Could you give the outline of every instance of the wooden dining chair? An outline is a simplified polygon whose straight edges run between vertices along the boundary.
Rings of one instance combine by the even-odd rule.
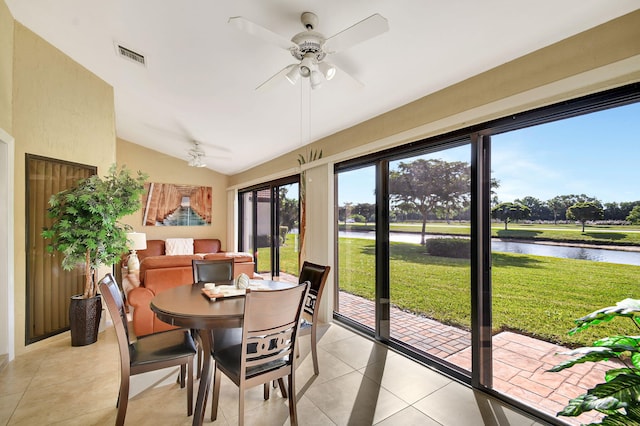
[[[203,283],[218,283],[223,282],[227,284],[231,283],[234,278],[234,259],[196,259],[192,260],[193,280],[194,284]],[[192,337],[197,341],[197,378],[200,380],[203,362],[203,358],[202,345],[197,330],[191,330]]]
[[[128,403],[130,376],[180,365],[180,387],[184,389],[185,381],[185,371],[187,378],[187,416],[193,415],[193,359],[196,353],[195,344],[188,330],[173,330],[141,336],[131,343],[128,330],[128,320],[125,312],[122,294],[112,274],[107,274],[99,283],[100,292],[105,301],[114,325],[119,346],[121,370],[120,386],[117,402],[118,411],[115,425],[123,425],[125,419]]]
[[[222,372],[239,388],[239,425],[244,425],[244,394],[246,389],[262,384],[267,385],[276,380],[284,387],[283,378],[288,377],[288,396],[290,420],[291,425],[297,425],[297,415],[294,372],[295,347],[302,309],[310,284],[307,282],[287,289],[263,291],[247,291],[245,298],[243,324],[242,329],[214,330],[214,343],[213,356],[215,363],[213,375],[213,391],[211,421],[215,420],[217,416],[221,377]]]
[[[304,313],[311,319],[302,318],[299,332],[299,336],[311,335],[311,350],[315,375],[319,375],[319,369],[317,353],[317,335],[318,313],[317,307],[319,306],[324,289],[330,270],[330,266],[324,266],[305,261],[303,264],[299,277],[299,284],[308,281],[310,285],[307,298],[304,305]]]
[[[193,275],[194,283],[202,283],[229,282],[233,280],[234,276],[234,259],[194,259],[192,262]]]

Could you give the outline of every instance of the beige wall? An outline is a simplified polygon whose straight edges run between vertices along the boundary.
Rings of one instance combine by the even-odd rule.
[[[299,153],[305,154],[305,149],[322,149],[326,161],[342,160],[443,133],[552,103],[640,80],[640,10],[525,56],[432,94],[380,116],[335,134],[242,173],[230,177],[230,186],[241,187],[248,182],[252,183],[264,176],[279,176],[296,166]]]
[[[221,240],[223,249],[227,249],[227,197],[226,190],[228,183],[228,176],[203,168],[188,167],[186,160],[177,159],[126,141],[118,138],[117,143],[117,161],[119,165],[125,165],[133,171],[141,170],[149,175],[148,182],[183,184],[209,186],[213,187],[212,196],[212,226],[174,226],[168,227],[142,226],[142,211],[127,218],[122,222],[130,224],[136,232],[145,232],[148,239],[164,239],[168,237],[185,238],[217,238]]]
[[[12,81],[13,57],[13,43],[14,21],[4,1],[0,1],[0,128],[11,134],[12,132]]]
[[[17,356],[24,351],[25,293],[25,153],[33,154],[97,166],[99,174],[104,174],[115,160],[115,129],[113,91],[110,86],[22,25],[15,21],[14,44],[14,60],[12,76],[13,96],[12,123],[12,134],[15,139],[15,207],[14,211],[15,229],[15,347]]]

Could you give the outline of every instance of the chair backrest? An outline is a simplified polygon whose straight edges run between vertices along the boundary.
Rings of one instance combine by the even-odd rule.
[[[193,278],[194,283],[211,282],[229,281],[233,280],[234,274],[234,260],[232,259],[197,259],[192,260]]]
[[[316,305],[319,304],[328,275],[330,271],[330,266],[324,266],[305,261],[302,266],[299,278],[299,284],[308,281],[310,285],[307,298],[304,307],[304,311],[310,315],[313,316],[315,312]]]
[[[129,365],[130,356],[129,349],[130,342],[128,328],[128,320],[125,309],[123,297],[120,289],[111,273],[108,273],[99,283],[100,293],[105,301],[114,325],[119,346],[121,358],[123,365]]]
[[[246,354],[241,361],[241,371],[246,373],[247,369],[260,370],[261,366],[267,365],[276,368],[286,365],[292,366],[295,357],[293,355],[298,327],[304,301],[310,284],[306,282],[297,286],[287,289],[264,291],[249,291],[246,296],[245,305],[242,353]]]

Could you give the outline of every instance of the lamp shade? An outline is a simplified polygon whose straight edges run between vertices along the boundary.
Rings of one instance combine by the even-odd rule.
[[[330,80],[335,76],[336,72],[336,67],[331,64],[324,62],[320,62],[318,65],[319,70],[321,71],[326,80]]]
[[[128,245],[129,249],[134,251],[139,250],[143,250],[147,248],[146,238],[146,234],[144,233],[130,232],[132,233],[127,233]]]
[[[300,77],[300,71],[298,66],[297,65],[293,65],[290,69],[285,75],[287,79],[290,83],[294,85],[298,80]]]

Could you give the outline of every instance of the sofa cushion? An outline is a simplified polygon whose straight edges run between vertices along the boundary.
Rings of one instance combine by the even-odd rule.
[[[218,253],[210,253],[204,255],[204,259],[224,259],[233,258],[235,263],[246,262],[253,262],[253,257],[251,253],[243,252],[222,252]]]
[[[217,253],[221,251],[221,243],[219,239],[194,239],[193,243],[194,249],[194,253],[197,254],[213,253]]]
[[[179,255],[190,255],[194,253],[194,247],[193,238],[167,238],[165,242],[165,251],[166,255],[170,256]]]
[[[145,272],[145,288],[149,289],[155,294],[177,286],[191,284],[193,283],[193,273],[191,267],[178,266],[159,269],[150,269]]]
[[[147,247],[145,250],[141,250],[137,251],[137,255],[140,261],[141,261],[147,257],[154,256],[160,256],[165,254],[165,244],[164,240],[147,240]]]
[[[140,264],[140,280],[142,284],[146,286],[146,281],[147,271],[151,270],[178,267],[187,267],[191,271],[193,259],[200,259],[203,257],[196,255],[176,255],[174,256],[153,256],[145,258]]]

